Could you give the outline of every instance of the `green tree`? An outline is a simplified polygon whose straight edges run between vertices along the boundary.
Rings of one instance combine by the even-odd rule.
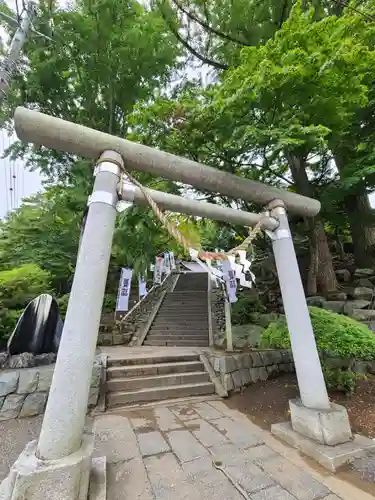
[[[128,116],[137,102],[151,100],[157,88],[168,84],[176,66],[179,53],[172,34],[167,31],[163,20],[159,13],[148,8],[142,2],[119,0],[78,0],[67,7],[53,9],[54,29],[51,41],[38,37],[32,37],[25,46],[25,57],[21,64],[19,73],[13,84],[3,116],[8,126],[15,106],[22,105],[126,138],[129,130]],[[93,163],[66,153],[24,144],[18,141],[11,149],[12,157],[26,159],[28,168],[41,170],[47,180],[46,192],[29,200],[2,224],[3,240],[0,247],[2,261],[8,268],[27,262],[34,262],[51,272],[54,289],[61,294],[69,289],[74,268],[82,219],[93,180]],[[148,259],[142,253],[145,249],[144,243],[134,250],[133,233],[125,246],[116,244],[124,233],[124,216],[119,216],[112,261],[112,268],[128,264],[143,266]],[[34,28],[44,33],[51,14],[50,6],[55,2],[41,2],[39,15]],[[151,237],[157,239],[158,230],[147,212],[137,211],[139,226],[148,218],[148,224],[154,231]],[[173,183],[163,183],[164,190],[178,191]],[[151,184],[151,176],[144,175],[139,178],[145,184]],[[129,227],[133,231],[136,224]]]
[[[10,213],[0,226],[0,259],[3,266],[9,269],[27,264],[32,263],[49,272],[52,277],[52,286],[59,293],[65,293],[70,287],[72,275],[74,269],[79,240],[81,216],[86,201],[81,195],[81,191],[77,189],[58,186],[49,188],[42,194],[38,194],[25,201],[19,209]]]
[[[78,0],[68,8],[56,9],[53,14],[54,24],[53,42],[40,37],[31,37],[25,46],[27,57],[20,66],[20,72],[13,85],[5,115],[11,118],[15,105],[25,105],[60,118],[80,123],[124,138],[128,132],[127,116],[137,101],[150,99],[157,88],[167,83],[176,64],[178,50],[173,42],[173,35],[166,30],[160,14],[149,10],[139,2],[122,0]],[[69,180],[73,165],[77,159],[74,155],[28,146],[18,142],[14,148],[14,155],[25,157],[30,168],[39,168],[51,180]],[[49,10],[42,7],[36,28],[42,31],[50,14]]]
[[[338,178],[331,159],[336,144],[345,141],[354,123],[362,114],[368,110],[371,77],[374,60],[373,41],[373,26],[360,14],[349,12],[341,17],[330,16],[317,20],[315,11],[304,12],[297,6],[277,34],[263,45],[242,48],[239,65],[223,74],[219,83],[213,85],[206,91],[197,95],[193,86],[188,86],[176,96],[161,99],[151,108],[135,111],[134,116],[139,125],[135,129],[142,140],[153,143],[237,174],[295,189],[301,194],[320,197],[327,202],[336,190],[341,190],[341,200],[345,202],[347,180],[342,169]],[[314,294],[318,286],[323,292],[335,288],[336,282],[323,219],[319,217],[309,221],[311,242],[311,257],[309,291]],[[372,172],[371,157],[367,155],[367,161],[357,177],[371,186]],[[331,201],[323,207],[322,217],[337,219],[336,213],[330,214],[334,205]],[[338,201],[337,192],[333,199]]]

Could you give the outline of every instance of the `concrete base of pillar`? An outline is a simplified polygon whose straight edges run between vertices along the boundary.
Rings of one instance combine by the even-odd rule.
[[[0,500],[47,500],[87,500],[91,467],[92,456],[94,447],[94,436],[88,433],[84,435],[80,449],[74,453],[61,459],[44,461],[36,458],[37,441],[30,441],[12,467],[7,478],[0,484]]]
[[[291,417],[291,423],[293,430],[303,436],[311,439],[316,442],[324,445],[333,446],[353,440],[348,415],[345,407],[332,403],[330,408],[326,410],[313,409],[305,407],[299,399],[289,401]]]
[[[277,437],[300,451],[305,455],[311,458],[330,471],[335,472],[341,466],[351,462],[357,458],[365,457],[369,452],[374,453],[375,449],[375,441],[360,435],[354,435],[353,439],[345,443],[334,446],[324,445],[305,437],[293,430],[292,425],[290,422],[271,425],[271,432]]]

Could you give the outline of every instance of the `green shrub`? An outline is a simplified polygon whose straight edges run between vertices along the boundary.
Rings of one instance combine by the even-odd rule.
[[[319,351],[334,357],[347,358],[356,358],[364,360],[368,360],[375,359],[375,335],[364,325],[351,318],[322,309],[314,307],[309,307],[310,315],[317,345]],[[278,321],[271,323],[262,334],[261,343],[261,347],[290,348],[290,340],[286,322],[283,318]]]
[[[232,305],[231,313],[232,323],[235,325],[239,325],[248,324],[254,322],[257,316],[261,313],[265,313],[266,309],[259,300],[258,296],[254,295],[243,294],[238,296],[238,301]]]
[[[68,293],[56,299],[59,307],[59,311],[62,318],[64,319],[65,317],[69,299],[70,295],[69,293]]]
[[[365,376],[348,369],[327,367],[323,360],[322,367],[325,380],[328,390],[336,390],[351,394],[355,391],[356,385],[358,380],[365,378]]]
[[[351,318],[322,309],[314,307],[309,307],[310,315],[317,345],[322,361],[323,369],[328,387],[352,392],[358,376],[348,368],[330,368],[323,363],[326,356],[346,359],[351,358],[366,360],[375,359],[375,335],[364,325]],[[264,348],[290,348],[290,338],[285,318],[272,323],[263,331],[259,345]]]
[[[9,338],[13,331],[19,318],[23,311],[22,309],[18,310],[11,310],[4,308],[0,310],[0,346],[3,347],[7,339]]]
[[[104,296],[102,311],[105,312],[109,312],[114,313],[116,308],[116,296],[111,294],[106,293]]]
[[[0,272],[0,303],[1,307],[9,309],[16,309],[23,308],[32,300],[39,295],[50,291],[50,274],[34,264],[27,264],[20,267]]]

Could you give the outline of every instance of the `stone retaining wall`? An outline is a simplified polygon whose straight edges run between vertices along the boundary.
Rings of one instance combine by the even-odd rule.
[[[207,353],[208,358],[215,372],[227,392],[239,391],[243,388],[253,383],[266,380],[282,373],[294,371],[294,366],[292,354],[291,350],[258,350],[245,353],[232,354],[226,353]]]
[[[173,273],[167,277],[160,286],[154,286],[144,298],[139,302],[133,308],[125,317],[121,322],[117,321],[115,325],[109,325],[103,330],[99,332],[97,345],[127,345],[135,334],[136,336],[143,328],[146,324],[153,308],[157,303],[161,295],[164,290],[169,291],[172,287],[176,278],[176,274]]]
[[[55,365],[41,366],[31,368],[0,370],[0,421],[16,418],[32,417],[44,413]],[[99,355],[94,362],[88,406],[91,407],[96,406],[98,401],[102,366],[101,358]]]

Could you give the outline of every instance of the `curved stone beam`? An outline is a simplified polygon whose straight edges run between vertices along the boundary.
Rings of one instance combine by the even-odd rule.
[[[314,216],[321,210],[319,201],[255,181],[247,179],[180,157],[152,148],[107,134],[93,129],[21,107],[17,107],[14,117],[16,133],[21,140],[82,156],[97,159],[104,150],[115,150],[124,158],[126,168],[147,172],[162,177],[194,186],[200,189],[216,192],[229,197],[238,198],[257,203],[263,207],[275,199],[283,200],[288,211],[303,216]]]

